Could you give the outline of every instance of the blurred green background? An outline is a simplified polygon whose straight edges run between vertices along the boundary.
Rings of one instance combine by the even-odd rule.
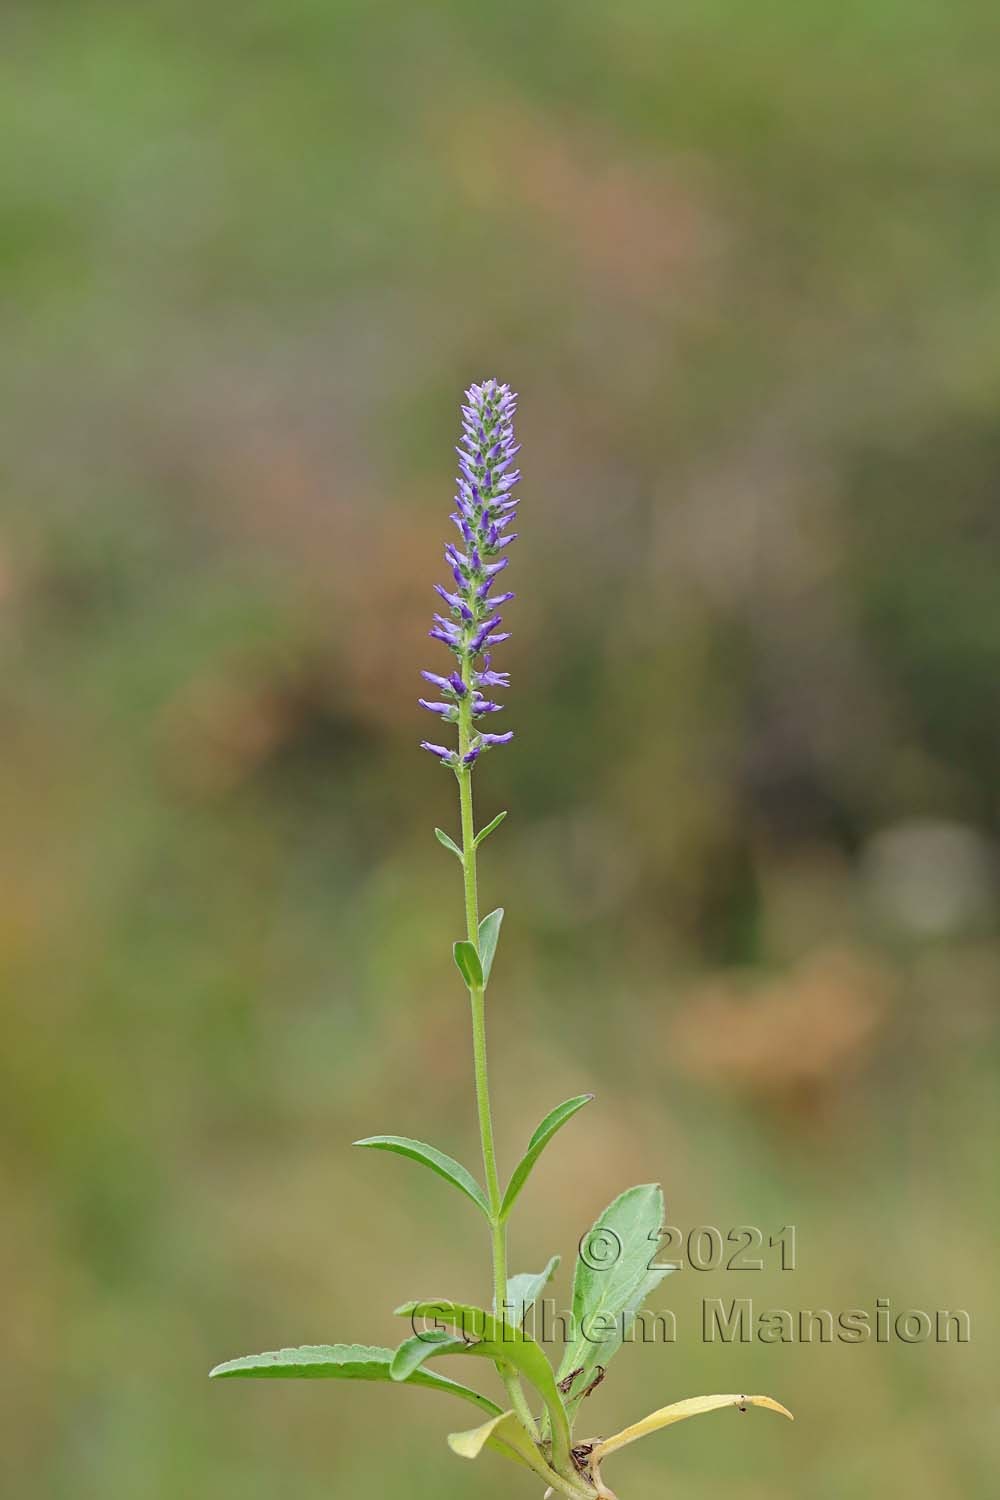
[[[1000,394],[1000,13],[990,1],[548,1],[532,5],[274,0],[7,0],[0,65],[2,519],[2,953],[5,993],[0,1465],[6,1493],[55,1500],[268,1500],[277,1495],[503,1496],[532,1490],[494,1458],[463,1467],[442,1441],[473,1414],[426,1391],[328,1385],[207,1385],[208,1366],[237,1353],[321,1340],[396,1341],[392,1307],[411,1295],[485,1296],[487,1243],[468,1205],[415,1166],[349,1149],[376,1130],[418,1135],[475,1164],[465,1001],[447,950],[461,923],[458,871],[430,830],[456,827],[452,781],[419,752],[418,668],[444,659],[425,635],[451,498],[461,388],[494,373],[520,390],[524,478],[507,718],[519,738],[477,773],[480,815],[512,810],[483,855],[483,905],[508,907],[490,1014],[500,1150],[507,1169],[542,1113],[584,1088],[599,1095],[542,1160],[513,1226],[512,1269],[536,1269],[560,1249],[564,1300],[576,1241],[605,1201],[631,1182],[661,1179],[674,1224],[798,1226],[799,1270],[742,1276],[684,1270],[657,1294],[679,1319],[678,1344],[623,1352],[587,1414],[600,1434],[689,1393],[763,1389],[794,1407],[799,1422],[717,1415],[629,1450],[607,1475],[622,1497],[992,1496],[1000,1450],[995,1360],[1000,943],[997,918]],[[763,1306],[968,1308],[971,1344],[709,1347],[698,1338],[701,1298],[747,1296]]]

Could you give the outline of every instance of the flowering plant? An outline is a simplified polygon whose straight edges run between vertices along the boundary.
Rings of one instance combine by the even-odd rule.
[[[458,732],[453,745],[421,742],[458,780],[460,843],[435,828],[438,841],[458,859],[463,872],[466,936],[454,944],[454,958],[470,997],[475,1085],[485,1186],[452,1157],[423,1142],[395,1135],[370,1136],[354,1144],[396,1153],[429,1167],[467,1197],[487,1220],[492,1252],[492,1304],[485,1309],[449,1300],[414,1300],[396,1310],[411,1323],[412,1333],[395,1349],[351,1344],[319,1345],[284,1349],[227,1361],[210,1372],[214,1378],[325,1378],[405,1382],[448,1393],[479,1407],[486,1420],[447,1439],[455,1454],[473,1459],[488,1447],[532,1472],[546,1487],[545,1495],[581,1500],[615,1500],[602,1477],[602,1462],[619,1449],[675,1421],[728,1406],[763,1406],[790,1416],[782,1405],[765,1396],[715,1395],[676,1401],[608,1438],[579,1439],[573,1432],[583,1403],[604,1377],[609,1361],[627,1337],[638,1309],[673,1266],[654,1263],[664,1215],[662,1192],[655,1183],[633,1187],[612,1201],[583,1240],[575,1270],[569,1339],[556,1369],[526,1327],[529,1314],[560,1263],[555,1255],[540,1273],[507,1274],[507,1223],[537,1159],[555,1134],[594,1097],[584,1093],[555,1107],[539,1125],[504,1188],[495,1153],[487,1058],[485,1001],[504,915],[502,907],[479,920],[477,850],[507,815],[502,813],[476,832],[471,788],[474,770],[485,753],[512,740],[513,732],[491,733],[478,726],[503,708],[490,694],[509,687],[509,675],[492,667],[492,651],[509,637],[496,610],[515,596],[495,589],[508,566],[519,473],[513,426],[517,398],[507,385],[491,380],[469,387],[463,407],[455,522],[460,540],[444,547],[453,587],[434,586],[448,612],[435,614],[430,636],[446,646],[455,660],[449,672],[422,672],[441,697],[419,700],[422,707]],[[432,1368],[430,1362],[444,1355],[474,1356],[493,1365],[507,1395],[507,1407]]]

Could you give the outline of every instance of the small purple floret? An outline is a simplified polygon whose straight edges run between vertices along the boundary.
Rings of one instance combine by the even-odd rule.
[[[426,750],[438,758],[443,762],[450,764],[454,763],[456,759],[455,752],[446,747],[425,741],[420,741],[420,747]]]
[[[457,716],[456,705],[443,702],[431,701],[420,698],[417,703],[426,710],[437,715],[446,720],[453,721]]]

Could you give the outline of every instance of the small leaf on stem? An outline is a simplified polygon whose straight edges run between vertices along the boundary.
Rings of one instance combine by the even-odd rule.
[[[480,845],[503,821],[508,813],[504,811],[499,814],[475,836],[473,844],[474,849],[478,849]]]
[[[511,1317],[520,1326],[524,1321],[529,1306],[534,1303],[554,1274],[560,1263],[560,1255],[554,1255],[541,1273],[522,1273],[509,1277],[507,1283],[505,1312],[509,1311]]]
[[[498,908],[482,919],[478,930],[480,954],[484,986],[488,984],[504,915],[504,908]]]
[[[527,1150],[513,1173],[503,1198],[500,1216],[503,1221],[508,1216],[536,1161],[553,1135],[580,1109],[594,1098],[593,1094],[587,1093],[564,1102],[543,1119],[530,1140]]]
[[[462,851],[459,847],[442,829],[435,827],[434,832],[437,839],[442,845],[456,856],[464,866],[464,857]]]
[[[484,985],[484,975],[479,955],[474,945],[467,940],[455,941],[453,950],[455,962],[466,983],[470,989],[482,989]]]
[[[393,1135],[379,1135],[355,1141],[354,1145],[393,1152],[423,1164],[456,1187],[470,1198],[483,1213],[489,1216],[489,1205],[484,1191],[469,1171],[457,1161],[435,1148],[417,1140]]]

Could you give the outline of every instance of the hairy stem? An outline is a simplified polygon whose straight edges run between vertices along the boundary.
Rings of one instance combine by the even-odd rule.
[[[501,1193],[496,1159],[488,1074],[484,988],[480,986],[470,987],[475,1084],[481,1145],[491,1221],[494,1311],[502,1319],[506,1300],[507,1274],[506,1226],[500,1219]],[[459,784],[467,940],[479,951],[479,916],[471,767],[462,764],[457,774]],[[507,1366],[497,1365],[513,1408],[533,1439],[537,1438],[537,1430],[516,1372]],[[472,715],[471,661],[463,663],[463,677],[468,687],[459,709],[459,757],[463,760],[471,739]]]

